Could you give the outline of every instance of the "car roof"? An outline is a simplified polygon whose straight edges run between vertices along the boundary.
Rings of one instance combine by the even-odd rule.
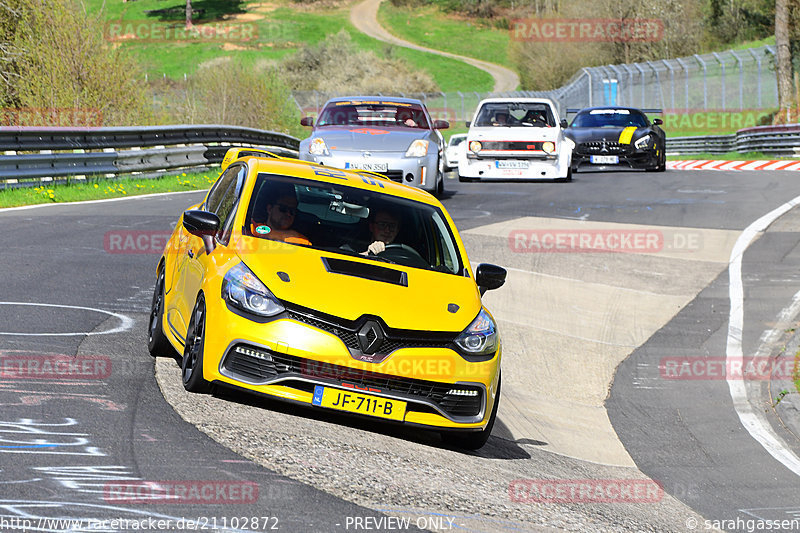
[[[362,103],[371,102],[382,102],[384,103],[393,102],[423,105],[421,100],[417,99],[403,97],[381,96],[350,96],[348,97],[337,97],[329,99],[326,104],[337,102],[344,102],[349,101]]]
[[[394,182],[381,175],[368,172],[357,172],[330,167],[311,162],[281,157],[275,158],[248,156],[237,160],[246,163],[259,173],[268,173],[352,187],[397,197],[404,198],[432,205],[438,204],[434,197],[421,189]],[[319,172],[328,172],[335,176],[327,176]]]

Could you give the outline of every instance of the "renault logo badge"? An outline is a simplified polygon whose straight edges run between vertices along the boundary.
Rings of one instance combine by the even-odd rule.
[[[358,342],[362,352],[365,354],[375,354],[385,340],[385,336],[380,325],[375,321],[370,320],[366,322],[359,330],[357,334]]]

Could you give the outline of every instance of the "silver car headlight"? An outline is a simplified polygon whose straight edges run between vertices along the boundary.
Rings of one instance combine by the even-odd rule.
[[[419,139],[412,142],[405,154],[405,157],[424,157],[427,153],[429,145],[429,141]]]
[[[492,318],[483,308],[478,315],[466,329],[455,339],[455,343],[466,353],[473,355],[485,355],[493,353],[497,350],[499,343],[499,337],[496,326]]]
[[[651,138],[651,134],[648,134],[634,142],[634,144],[635,148],[641,150],[647,148],[648,145]]]
[[[325,141],[321,138],[318,137],[311,140],[309,144],[308,150],[310,154],[315,155],[329,155],[329,153]]]
[[[222,298],[232,306],[247,312],[260,316],[268,317],[276,315],[284,311],[284,307],[277,299],[244,263],[240,263],[228,271],[224,277],[222,285]]]

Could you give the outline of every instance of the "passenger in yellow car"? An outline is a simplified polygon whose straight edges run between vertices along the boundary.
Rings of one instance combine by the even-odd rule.
[[[379,210],[370,215],[368,222],[369,230],[373,241],[362,255],[366,255],[370,254],[376,255],[384,251],[387,245],[392,243],[395,239],[399,231],[400,223],[399,216],[387,210]]]
[[[297,212],[298,201],[293,191],[287,191],[276,192],[273,201],[266,205],[266,224],[260,224],[254,221],[251,228],[253,235],[272,240],[277,240],[294,244],[311,245],[310,240],[306,237],[292,228]]]

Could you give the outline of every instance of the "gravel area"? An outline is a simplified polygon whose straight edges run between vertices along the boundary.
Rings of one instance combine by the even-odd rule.
[[[598,465],[542,451],[537,442],[515,442],[502,438],[503,427],[500,419],[488,444],[477,452],[468,453],[443,447],[437,434],[309,409],[237,392],[218,391],[213,395],[188,394],[182,388],[179,368],[174,360],[159,358],[156,365],[156,376],[164,396],[180,416],[223,445],[267,468],[352,502],[396,516],[416,518],[438,515],[454,518],[454,527],[470,531],[687,531],[686,522],[692,518],[702,523],[702,517],[666,493],[654,503],[519,503],[511,500],[509,486],[515,480],[611,480],[648,479],[636,469]],[[429,523],[427,529],[438,531],[451,530],[446,520],[443,528]],[[682,489],[665,487],[668,492]]]

